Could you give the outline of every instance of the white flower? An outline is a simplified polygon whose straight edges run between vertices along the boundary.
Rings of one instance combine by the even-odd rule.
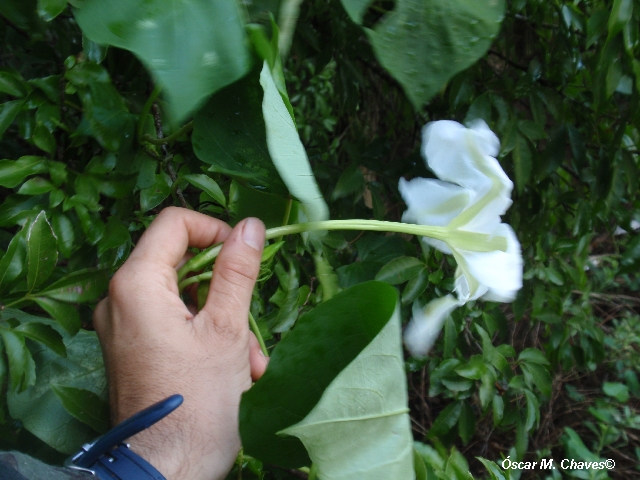
[[[501,222],[500,216],[510,207],[513,184],[503,171],[495,157],[499,150],[499,140],[483,121],[479,121],[469,129],[454,121],[438,121],[426,125],[423,130],[423,155],[428,165],[440,180],[419,178],[408,181],[400,179],[399,190],[408,207],[403,216],[403,222],[442,227],[444,234],[440,240],[424,237],[424,241],[446,253],[453,254],[458,264],[455,282],[456,300],[450,295],[431,303],[421,312],[414,311],[413,319],[405,332],[405,343],[412,355],[425,355],[434,342],[445,319],[455,307],[479,298],[506,302],[513,301],[522,284],[522,261],[520,245],[511,227]]]

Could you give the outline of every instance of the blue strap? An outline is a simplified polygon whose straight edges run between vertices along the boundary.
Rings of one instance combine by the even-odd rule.
[[[100,479],[105,480],[166,480],[164,476],[145,460],[123,444],[117,448],[101,456],[91,468]]]

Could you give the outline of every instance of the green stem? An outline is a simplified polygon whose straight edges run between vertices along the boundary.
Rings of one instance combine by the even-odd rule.
[[[137,126],[137,136],[138,144],[142,139],[144,126],[146,121],[146,118],[153,104],[159,95],[161,91],[161,87],[158,85],[156,85],[150,96],[144,105],[142,110],[139,116]]]
[[[180,293],[189,285],[203,281],[211,280],[213,272],[211,271],[207,271],[195,276],[189,277],[181,281],[178,286]]]
[[[445,227],[436,227],[385,221],[353,219],[349,220],[333,220],[295,224],[269,229],[266,233],[266,241],[286,235],[296,234],[304,232],[339,230],[359,230],[403,233],[422,236],[427,236],[438,239],[443,240],[447,237],[449,230]],[[221,243],[206,249],[188,261],[178,272],[179,281],[189,272],[199,270],[212,263],[219,253],[221,248]],[[478,235],[485,239],[488,235],[469,233],[473,235]]]
[[[317,468],[316,464],[312,464],[310,470],[308,478],[308,480],[316,480],[317,478]]]
[[[141,138],[145,141],[154,145],[161,145],[173,142],[178,138],[185,134],[189,132],[193,129],[193,121],[190,121],[174,132],[170,135],[166,137],[160,138],[155,138],[148,134],[146,134]]]
[[[9,308],[13,306],[21,303],[30,299],[30,294],[26,294],[26,295],[19,299],[14,301],[7,304],[2,305],[3,308]]]
[[[285,226],[289,223],[290,215],[292,207],[292,203],[293,201],[292,197],[289,197],[286,207],[285,212],[283,219],[282,225]],[[277,242],[276,243],[282,240],[282,236],[274,240]]]
[[[266,240],[270,240],[287,235],[305,232],[337,230],[356,230],[394,232],[429,237],[447,242],[462,250],[469,250],[478,252],[507,251],[507,241],[504,237],[460,230],[449,227],[428,226],[384,221],[352,219],[350,220],[333,220],[287,225],[266,230]],[[222,243],[204,250],[192,258],[181,267],[178,272],[178,281],[182,280],[190,271],[197,271],[212,263],[222,249]]]
[[[263,338],[261,334],[258,326],[254,318],[249,311],[249,321],[251,329],[255,335],[257,339],[261,349],[265,357],[269,357],[267,349]]]

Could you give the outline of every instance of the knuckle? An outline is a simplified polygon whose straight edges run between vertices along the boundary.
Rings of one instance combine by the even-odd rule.
[[[225,283],[241,288],[249,288],[255,281],[255,274],[253,266],[246,260],[241,257],[238,257],[233,259],[227,259],[219,265],[219,270],[215,274],[219,276],[223,281]]]
[[[158,214],[158,218],[161,217],[163,218],[168,217],[173,217],[180,216],[183,210],[183,209],[174,206],[170,206],[165,208]]]

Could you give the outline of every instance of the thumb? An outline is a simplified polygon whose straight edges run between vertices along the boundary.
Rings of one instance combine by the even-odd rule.
[[[216,261],[207,299],[202,311],[206,313],[213,323],[216,331],[226,333],[231,337],[235,337],[248,328],[248,315],[252,293],[259,271],[265,235],[265,226],[258,218],[247,218],[239,223],[227,238]]]

